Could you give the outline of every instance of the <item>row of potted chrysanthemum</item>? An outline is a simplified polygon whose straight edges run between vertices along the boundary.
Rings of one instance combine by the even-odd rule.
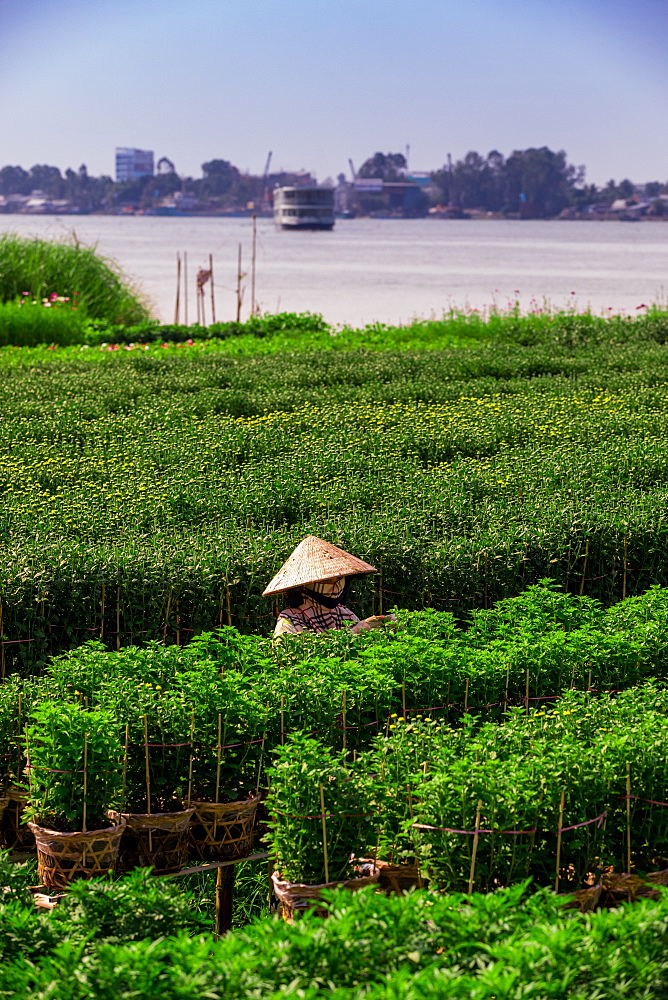
[[[204,861],[245,855],[252,849],[256,806],[259,800],[256,787],[242,784],[250,766],[235,769],[233,760],[225,758],[222,727],[213,747],[196,744],[195,716],[191,709],[184,739],[176,739],[168,721],[174,722],[174,704],[167,711],[168,718],[146,713],[122,726],[113,712],[101,709],[89,710],[72,702],[44,701],[34,706],[21,736],[25,754],[23,788],[12,792],[35,839],[41,884],[50,889],[62,887],[75,878],[151,865],[156,873],[179,870],[190,852]]]

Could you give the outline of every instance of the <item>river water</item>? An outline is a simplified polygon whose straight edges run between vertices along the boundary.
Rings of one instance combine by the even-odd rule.
[[[331,323],[407,322],[416,317],[438,317],[450,308],[483,308],[495,304],[503,308],[518,298],[524,310],[542,305],[632,313],[641,305],[663,300],[668,287],[668,224],[652,223],[490,220],[338,220],[333,232],[279,231],[270,220],[260,219],[257,232],[256,299],[261,311],[309,311],[321,313]],[[81,241],[96,244],[102,253],[116,260],[149,301],[155,314],[168,323],[174,319],[177,251],[187,252],[189,271],[189,320],[195,319],[194,286],[196,268],[208,266],[208,254],[213,254],[217,320],[234,319],[236,306],[237,247],[243,245],[244,318],[251,306],[250,276],[251,220],[247,218],[167,218],[143,216],[0,216],[0,230],[57,239],[75,231]],[[211,318],[208,295],[206,318]]]

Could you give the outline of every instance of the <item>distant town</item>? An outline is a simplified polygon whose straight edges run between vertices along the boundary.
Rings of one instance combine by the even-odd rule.
[[[356,168],[349,159],[347,172],[320,182],[309,172],[272,171],[270,152],[262,174],[245,173],[224,158],[203,162],[199,179],[180,174],[174,161],[163,155],[156,163],[153,151],[119,146],[115,152],[115,176],[90,176],[85,165],[64,170],[46,165],[0,167],[0,213],[37,215],[54,214],[129,214],[160,216],[199,216],[272,215],[273,193],[279,187],[327,187],[333,189],[337,217],[420,218],[552,218],[616,220],[668,219],[668,182],[655,181],[638,184],[626,179],[599,187],[585,182],[585,169],[569,164],[565,153],[544,147],[514,151],[507,158],[495,150],[484,156],[472,151],[456,162],[448,155],[446,164],[433,171],[416,171],[409,168],[409,149],[402,153],[375,153]]]

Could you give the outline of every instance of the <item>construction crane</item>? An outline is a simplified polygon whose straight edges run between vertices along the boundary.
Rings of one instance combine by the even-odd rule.
[[[269,150],[264,170],[262,185],[262,205],[263,207],[268,203],[269,199],[268,188],[267,184],[272,156],[272,151]]]
[[[352,159],[350,157],[348,161],[350,169],[353,183],[355,183],[356,179],[356,174]]]

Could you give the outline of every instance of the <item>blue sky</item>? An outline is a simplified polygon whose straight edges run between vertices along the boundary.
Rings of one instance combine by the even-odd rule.
[[[481,153],[540,145],[566,149],[571,163],[587,165],[587,179],[599,183],[628,176],[637,181],[668,179],[668,62],[663,51],[668,35],[667,0],[560,0],[353,0],[0,0],[0,164],[53,163],[63,168],[85,162],[92,173],[112,173],[115,145],[138,146],[172,158],[179,172],[199,175],[202,161],[218,156],[259,173],[271,148],[274,168],[315,170],[321,180],[346,170],[349,156],[357,166],[375,150],[402,151],[410,143],[413,169],[433,169],[443,164],[449,151],[457,159],[473,148]]]

